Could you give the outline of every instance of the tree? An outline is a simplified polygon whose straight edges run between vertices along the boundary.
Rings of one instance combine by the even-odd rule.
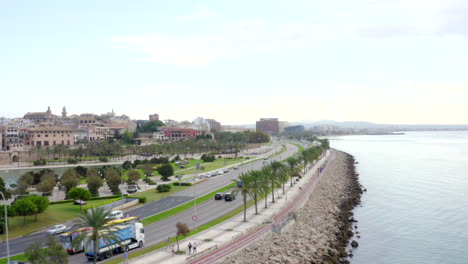
[[[265,207],[263,208],[267,208],[267,197],[269,193],[270,189],[269,179],[271,172],[271,168],[270,166],[266,166],[262,168],[260,172],[260,188],[262,193],[265,197]]]
[[[164,192],[169,192],[171,189],[172,188],[171,185],[167,184],[162,184],[158,185],[156,189],[158,193],[159,192],[161,193]]]
[[[75,167],[76,172],[82,177],[85,177],[87,172],[87,168],[82,166],[79,166]]]
[[[106,182],[109,187],[114,195],[120,194],[121,192],[119,188],[119,186],[121,182],[121,178],[120,173],[117,169],[113,168],[106,168],[104,175],[105,173]]]
[[[127,170],[133,167],[132,164],[133,163],[129,161],[126,161],[122,164],[122,168],[126,170]]]
[[[17,182],[17,186],[15,192],[16,195],[20,195],[25,193],[29,186],[33,183],[34,179],[32,172],[27,172],[20,177]]]
[[[284,169],[284,165],[276,160],[269,165],[271,168],[271,174],[269,175],[269,179],[272,195],[272,203],[275,203],[275,199],[274,194],[275,188],[280,181],[280,174],[284,172],[283,167]]]
[[[157,132],[159,127],[164,126],[166,125],[161,121],[157,120],[153,120],[155,121],[151,121],[147,122],[140,126],[138,131],[140,132],[147,133]]]
[[[242,187],[237,187],[232,193],[233,196],[235,196],[239,193],[241,194],[243,198],[244,210],[244,220],[242,221],[246,222],[247,198],[248,195],[253,196],[252,191],[251,182],[252,184],[252,178],[251,174],[247,173],[243,173],[239,176],[239,180],[243,181]],[[232,180],[235,181],[237,180]]]
[[[59,244],[57,240],[54,236],[49,236],[46,242],[46,253],[48,262],[46,263],[51,264],[49,263],[56,264],[68,264],[69,260],[69,255],[60,243]]]
[[[163,182],[164,181],[167,181],[169,177],[173,175],[174,171],[174,170],[171,164],[164,164],[157,168],[157,170],[162,177]]]
[[[99,174],[97,170],[93,168],[89,168],[87,172],[87,178],[86,178],[88,189],[93,197],[98,197],[99,195],[99,188],[103,185],[103,181]]]
[[[80,216],[78,220],[74,224],[72,229],[87,228],[85,227],[93,228],[88,232],[83,232],[76,236],[72,242],[72,246],[76,249],[80,248],[83,242],[87,248],[91,244],[93,247],[94,263],[96,264],[98,259],[102,258],[101,257],[98,252],[100,241],[103,241],[107,243],[114,241],[118,242],[122,239],[113,231],[112,226],[106,225],[110,216],[110,211],[105,211],[102,207],[98,207],[87,211],[84,215]]]
[[[298,160],[296,158],[292,157],[291,157],[287,159],[288,166],[289,166],[290,184],[291,188],[293,185],[293,179],[297,172],[297,170],[296,165]]]
[[[177,250],[178,251],[180,251],[179,243],[178,238],[179,240],[179,236],[187,236],[190,231],[189,226],[188,228],[187,224],[181,222],[177,222],[176,225],[177,230],[176,234]]]
[[[2,192],[5,197],[5,199],[10,199],[11,197],[11,193],[8,191],[7,190],[5,186],[5,182],[4,182],[3,178],[0,177],[0,192]]]
[[[7,208],[7,217],[12,217],[16,216],[16,212],[14,207],[10,205],[5,205],[0,205],[0,234],[3,234],[5,230],[4,231],[5,224],[4,213],[5,209],[4,207],[6,206]]]
[[[130,184],[136,184],[141,177],[140,173],[136,170],[132,170],[134,169],[128,171],[128,178],[127,183]]]
[[[147,164],[143,164],[138,167],[144,172],[145,176],[149,176],[153,175],[153,168],[152,164],[146,163]]]
[[[48,262],[46,257],[46,253],[42,248],[42,246],[40,242],[33,242],[32,244],[28,245],[28,246],[25,250],[25,254],[29,262],[33,264],[47,264]]]
[[[36,213],[37,209],[36,205],[30,200],[32,199],[23,198],[25,199],[21,199],[17,200],[14,204],[15,210],[16,211],[18,215],[23,216],[24,218],[23,224],[25,224],[25,219],[27,215],[31,215],[35,213]]]
[[[25,199],[31,200],[31,201],[36,207],[36,209],[34,213],[35,215],[35,222],[37,222],[37,214],[44,212],[48,207],[50,203],[49,204],[49,200],[46,197],[34,195],[26,198]]]
[[[83,188],[75,187],[74,187],[70,189],[67,195],[71,198],[75,200],[80,200],[85,201],[90,199],[91,197],[91,193],[87,190]],[[82,209],[82,205],[80,202],[80,212]]]
[[[80,176],[76,171],[75,169],[71,168],[70,168],[65,171],[60,180],[61,185],[64,186],[65,186],[65,193],[68,194],[69,190],[74,187],[75,187],[79,184],[80,180]],[[68,198],[68,197],[69,196],[65,197]]]
[[[40,178],[40,181],[36,188],[37,191],[44,193],[51,193],[56,185],[57,182],[55,177],[55,173],[53,171],[49,171],[44,173],[43,173]]]

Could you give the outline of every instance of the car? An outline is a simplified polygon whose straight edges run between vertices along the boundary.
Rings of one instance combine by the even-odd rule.
[[[26,264],[29,262],[26,262],[14,260],[15,261],[11,261],[8,263],[6,264]]]
[[[268,160],[268,157],[265,157],[264,160]]]
[[[238,170],[239,168],[237,165],[235,168],[234,166],[234,170]]]
[[[126,189],[127,193],[134,193],[138,191],[138,186],[136,185],[128,185],[127,190]]]
[[[221,171],[216,172],[216,175],[222,175],[224,173],[221,169]]]
[[[123,212],[119,210],[120,211],[113,211],[109,214],[111,215],[106,216],[106,219],[120,219],[124,217]]]
[[[231,201],[235,200],[235,196],[230,193],[225,193],[224,196],[224,200],[227,201]]]
[[[215,196],[215,200],[222,200],[223,199],[223,195],[220,193],[216,193]]]
[[[48,229],[47,232],[49,235],[53,235],[62,233],[66,231],[67,229],[68,228],[64,225],[58,224],[60,225],[55,225]]]
[[[228,173],[229,171],[230,170],[226,169],[225,168],[224,173]]]

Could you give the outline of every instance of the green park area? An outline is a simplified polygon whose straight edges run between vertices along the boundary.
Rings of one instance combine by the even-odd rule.
[[[199,173],[202,173],[210,171],[215,170],[238,163],[239,163],[245,160],[245,158],[227,159],[219,158],[212,162],[204,162],[199,160],[195,160],[194,162],[195,164],[190,168],[183,170],[180,171],[181,174],[193,174],[197,171],[196,170],[195,166],[196,162],[200,162],[202,164],[200,165],[204,167],[204,170],[200,170]]]
[[[58,223],[62,223],[68,220],[73,219],[80,216],[80,205],[74,205],[72,201],[67,203],[55,204],[51,204],[44,212],[37,215],[37,223],[35,220],[35,215],[30,215],[25,217],[26,220],[24,224],[24,217],[22,216],[8,217],[9,234],[9,239],[22,236],[27,235],[36,231],[40,229],[48,227]],[[109,199],[95,200],[87,201],[87,206],[91,206],[106,203],[110,201],[115,200],[115,198],[111,198]],[[0,240],[3,241],[5,240],[5,234],[0,235]]]

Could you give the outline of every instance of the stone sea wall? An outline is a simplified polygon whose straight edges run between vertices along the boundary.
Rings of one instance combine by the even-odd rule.
[[[354,166],[355,162],[353,157],[346,153],[334,150],[326,170],[322,173],[321,178],[308,200],[303,206],[295,212],[296,223],[285,232],[281,234],[269,233],[263,236],[242,250],[224,259],[221,263],[225,264],[264,263],[349,263],[350,251],[346,251],[350,239],[354,234],[352,230],[354,223],[352,209],[359,203],[362,192]]]

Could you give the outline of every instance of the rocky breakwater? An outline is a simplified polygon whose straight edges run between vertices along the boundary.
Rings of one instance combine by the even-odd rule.
[[[349,263],[346,248],[349,244],[349,240],[354,234],[352,230],[354,222],[352,210],[359,203],[362,192],[354,166],[354,158],[348,154],[334,150],[334,158],[328,163],[327,168],[322,174],[320,180],[304,206],[295,212],[296,223],[285,232],[281,234],[269,233],[258,239],[247,247],[223,260],[222,264],[244,263]]]

